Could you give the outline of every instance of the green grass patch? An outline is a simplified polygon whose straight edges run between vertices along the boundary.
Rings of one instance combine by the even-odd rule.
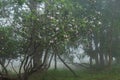
[[[84,71],[75,71],[78,76],[79,77],[75,77],[70,71],[66,70],[50,70],[46,72],[41,74],[39,73],[37,73],[33,75],[28,79],[31,80],[120,80],[120,72],[119,74],[120,68],[119,69],[117,68],[112,68],[111,70],[105,69],[107,70],[99,71],[86,71],[88,70]]]

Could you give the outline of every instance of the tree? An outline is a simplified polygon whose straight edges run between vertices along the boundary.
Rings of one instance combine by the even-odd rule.
[[[77,25],[79,26],[80,24],[77,24],[76,21],[78,21],[79,17],[77,20],[73,15],[73,11],[75,8],[72,3],[73,3],[72,0],[71,1],[59,0],[61,1],[54,0],[56,1],[35,1],[31,0],[27,1],[26,0],[23,0],[19,1],[13,1],[11,2],[7,1],[3,1],[7,4],[2,6],[2,7],[6,7],[7,11],[12,12],[7,8],[12,8],[13,13],[12,13],[8,16],[12,15],[12,17],[11,19],[13,20],[11,24],[9,24],[13,26],[14,34],[17,39],[20,43],[20,46],[18,50],[19,57],[21,61],[19,69],[19,72],[16,71],[20,80],[27,80],[30,75],[37,71],[40,71],[40,74],[42,74],[42,72],[48,69],[51,59],[49,62],[49,56],[50,52],[52,52],[54,53],[50,55],[52,55],[55,53],[68,68],[74,73],[64,62],[61,58],[60,55],[62,54],[58,54],[54,52],[53,48],[54,44],[56,46],[60,46],[62,49],[66,50],[65,46],[73,37],[76,38],[78,34],[78,32],[77,30],[81,27],[76,27]],[[41,10],[42,8],[42,12],[41,13],[38,7],[40,7]]]
[[[12,59],[16,59],[18,55],[17,53],[18,45],[19,47],[18,41],[16,41],[13,37],[13,29],[10,27],[0,27],[0,64],[2,68],[2,71],[1,69],[0,73],[5,74],[7,74],[8,73],[7,68],[10,63],[10,62]]]

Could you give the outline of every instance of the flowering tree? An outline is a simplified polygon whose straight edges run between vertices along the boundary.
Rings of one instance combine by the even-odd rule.
[[[19,71],[16,71],[13,66],[14,71],[18,74],[18,78],[21,80],[27,80],[30,75],[37,71],[41,71],[41,75],[43,71],[48,69],[50,65],[52,59],[54,55],[58,56],[61,61],[75,74],[72,70],[64,61],[60,56],[67,48],[66,47],[69,41],[70,42],[75,41],[75,39],[79,39],[79,32],[83,26],[80,26],[79,20],[83,21],[82,20],[82,19],[76,17],[73,12],[76,10],[74,9],[80,8],[78,4],[76,7],[72,0],[68,1],[63,0],[45,1],[46,0],[41,1],[37,0],[39,1],[28,0],[30,1],[24,0],[14,1],[4,1],[2,0],[1,3],[1,13],[4,14],[0,17],[3,18],[4,18],[8,20],[10,19],[10,21],[8,23],[9,26],[12,26],[13,30],[14,39],[15,39],[20,42],[20,44],[17,50],[18,58],[20,58],[21,63],[20,61]]]

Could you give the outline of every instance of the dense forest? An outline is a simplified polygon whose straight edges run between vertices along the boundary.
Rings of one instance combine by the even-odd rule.
[[[119,51],[120,47],[120,8],[119,3],[120,5],[120,0],[0,0],[0,80],[29,80],[32,75],[37,74],[42,78],[32,80],[50,80],[44,78],[47,73],[51,74],[49,71],[50,66],[54,61],[54,68],[53,72],[59,70],[57,64],[58,60],[62,62],[71,73],[80,80],[88,80],[86,79],[82,79],[77,75],[81,75],[75,71],[68,64],[76,65],[78,69],[88,71],[98,71],[106,70],[110,71],[115,66],[119,66],[120,60],[120,55]],[[86,57],[90,60],[86,63],[81,63],[80,59],[81,60]],[[15,68],[14,61],[19,61],[17,69]],[[76,79],[62,79],[65,80],[78,80]],[[74,61],[77,57],[77,63]],[[61,74],[69,74],[64,72]],[[50,76],[51,77],[55,76],[56,72],[54,75]],[[56,78],[51,80],[57,80]],[[100,79],[94,79],[95,80],[100,80]],[[117,79],[111,79],[114,80],[119,80]],[[81,49],[83,51],[81,54]],[[107,80],[105,79],[101,79],[102,80]]]

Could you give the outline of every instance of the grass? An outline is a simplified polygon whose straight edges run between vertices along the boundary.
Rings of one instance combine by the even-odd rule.
[[[38,73],[35,74],[31,76],[29,80],[120,80],[120,75],[119,71],[120,73],[120,68],[112,68],[111,70],[107,69],[102,71],[75,71],[78,76],[79,77],[74,77],[72,73],[70,71],[66,70],[55,70],[57,71],[53,70],[50,70],[45,73],[42,74],[42,75]]]

